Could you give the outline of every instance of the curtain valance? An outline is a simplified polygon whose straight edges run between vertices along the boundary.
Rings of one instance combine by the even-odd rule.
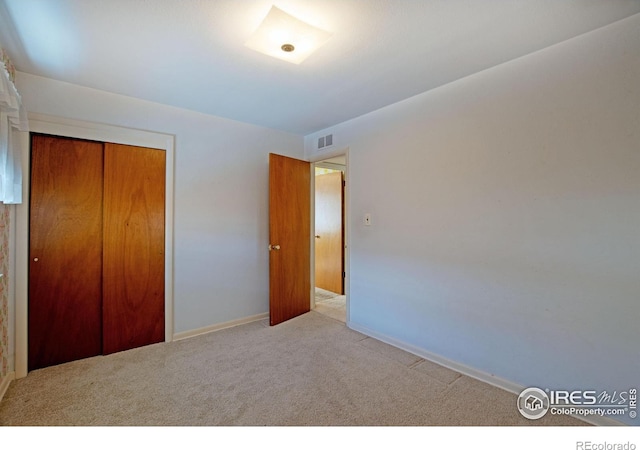
[[[22,175],[19,143],[15,131],[28,131],[27,113],[22,104],[21,98],[13,82],[15,71],[4,50],[0,49],[0,56],[2,60],[0,66],[0,201],[6,204],[22,202]]]

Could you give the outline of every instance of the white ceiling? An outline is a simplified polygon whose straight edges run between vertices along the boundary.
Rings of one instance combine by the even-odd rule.
[[[640,12],[640,0],[0,0],[0,41],[20,71],[304,135],[319,130],[603,26]],[[298,66],[259,54],[243,44],[273,5],[334,34],[327,44]]]

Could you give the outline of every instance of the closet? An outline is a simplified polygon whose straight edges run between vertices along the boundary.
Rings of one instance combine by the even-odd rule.
[[[162,150],[37,134],[33,134],[31,140],[31,176],[29,242],[28,365],[31,370],[98,355],[112,353],[158,342],[164,341],[164,296],[165,154]]]

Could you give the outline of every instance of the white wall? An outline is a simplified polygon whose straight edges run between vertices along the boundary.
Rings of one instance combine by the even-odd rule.
[[[174,312],[174,332],[179,333],[268,312],[268,152],[303,158],[303,138],[291,134],[78,86],[18,72],[17,85],[29,112],[175,135]]]
[[[350,325],[415,349],[434,354],[519,385],[558,389],[591,389],[626,390],[640,383],[640,134],[640,14],[614,24],[306,137],[306,156],[317,159],[316,137],[333,132],[335,147],[349,147],[351,234],[350,251]],[[364,227],[362,218],[366,212],[372,213],[372,226]]]

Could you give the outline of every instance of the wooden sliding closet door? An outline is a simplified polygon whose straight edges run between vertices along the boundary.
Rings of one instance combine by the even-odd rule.
[[[32,138],[30,218],[28,344],[28,365],[31,370],[100,354],[102,349],[102,193],[103,151],[101,143],[37,135]]]
[[[164,313],[165,163],[165,152],[160,150],[106,143],[104,157],[104,236],[103,297],[103,352],[107,354],[158,342],[164,341]]]
[[[165,151],[52,136],[32,135],[31,167],[29,301],[29,370],[45,367],[101,354],[107,354],[164,341]]]

